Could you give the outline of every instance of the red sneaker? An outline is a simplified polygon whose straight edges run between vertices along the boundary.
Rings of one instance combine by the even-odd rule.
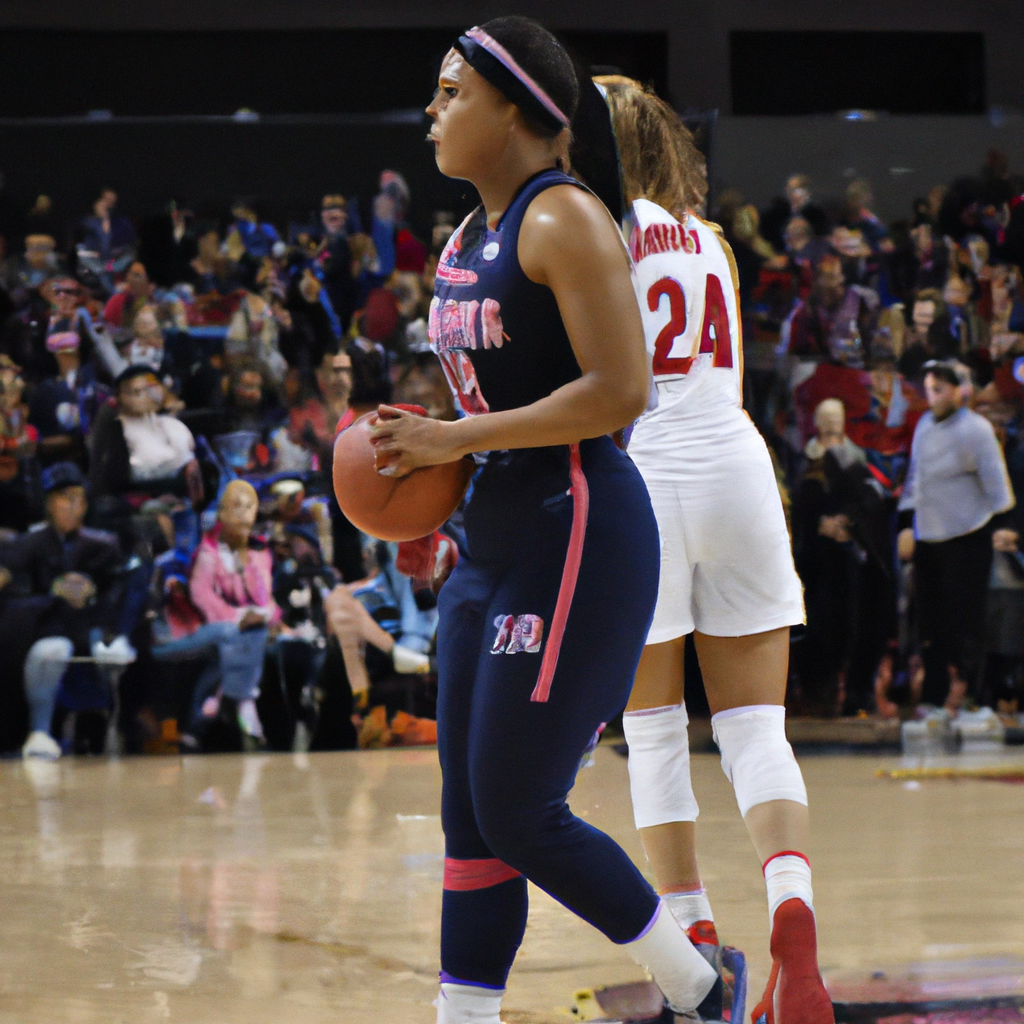
[[[817,963],[815,923],[813,913],[801,899],[794,898],[784,902],[775,912],[770,947],[774,964],[764,995],[752,1014],[753,1024],[834,1024],[834,1014],[831,1002],[820,975]]]

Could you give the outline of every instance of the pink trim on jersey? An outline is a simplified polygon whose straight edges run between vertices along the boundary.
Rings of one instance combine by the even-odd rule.
[[[810,867],[809,859],[802,853],[795,851],[781,851],[769,857],[764,863],[763,868],[763,874],[769,865],[777,858],[791,856],[796,857],[802,860]]]
[[[444,863],[444,873],[443,888],[448,891],[471,891],[491,887],[520,876],[521,872],[517,871],[498,859],[458,859],[446,857]]]
[[[579,445],[574,443],[570,448],[570,493],[574,500],[573,517],[568,549],[550,632],[545,650],[537,683],[530,699],[535,702],[546,702],[549,698],[552,681],[557,664],[568,615],[574,595],[580,567],[589,511],[589,490],[581,464]]]
[[[464,34],[480,45],[501,63],[526,86],[535,97],[564,127],[570,127],[570,121],[551,99],[543,88],[522,68],[505,48],[481,28],[473,27]]]

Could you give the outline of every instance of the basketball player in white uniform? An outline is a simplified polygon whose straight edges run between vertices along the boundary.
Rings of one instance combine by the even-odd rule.
[[[810,869],[806,856],[808,818],[806,788],[785,733],[785,702],[790,626],[804,622],[803,600],[773,466],[766,444],[742,408],[742,345],[735,261],[719,230],[692,213],[707,191],[703,163],[685,126],[666,104],[631,80],[615,76],[595,79],[605,93],[619,150],[625,200],[632,205],[630,248],[658,401],[636,424],[628,448],[649,489],[661,536],[661,580],[655,615],[624,719],[635,819],[661,894],[698,947],[718,947],[713,918],[696,863],[694,837],[698,809],[690,781],[686,710],[683,701],[684,637],[693,632],[722,762],[766,876],[771,924],[772,978],[752,1019],[770,1024],[830,1024],[834,1015],[818,971]]]

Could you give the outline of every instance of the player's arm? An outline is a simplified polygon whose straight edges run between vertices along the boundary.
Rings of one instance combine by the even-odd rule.
[[[381,462],[397,458],[397,473],[423,465],[452,461],[471,452],[568,444],[610,433],[633,422],[645,409],[649,393],[650,374],[642,324],[630,276],[629,259],[608,212],[592,195],[568,184],[544,191],[529,207],[520,231],[519,260],[528,278],[553,290],[582,376],[531,405],[518,409],[465,418],[454,423],[438,423],[399,413],[397,418],[382,421],[374,431]]]

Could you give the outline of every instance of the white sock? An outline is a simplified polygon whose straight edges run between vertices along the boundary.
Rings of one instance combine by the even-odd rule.
[[[237,709],[239,722],[246,733],[251,736],[263,739],[263,729],[258,714],[255,699],[245,699],[238,702]]]
[[[775,910],[785,901],[794,898],[799,898],[813,911],[813,896],[810,864],[802,855],[787,852],[773,856],[763,865],[769,905],[770,926],[773,922]]]
[[[442,982],[436,1004],[438,1009],[437,1024],[501,1024],[499,1015],[504,989],[493,989],[470,985]]]
[[[654,919],[641,936],[625,945],[635,962],[650,973],[665,996],[671,1009],[677,1013],[686,1013],[696,1009],[711,990],[718,978],[717,973],[691,943],[685,932],[670,912],[664,913],[665,907],[660,905]]]
[[[671,911],[675,919],[684,930],[688,929],[698,921],[714,921],[710,904],[704,887],[690,892],[662,894],[661,898]]]

